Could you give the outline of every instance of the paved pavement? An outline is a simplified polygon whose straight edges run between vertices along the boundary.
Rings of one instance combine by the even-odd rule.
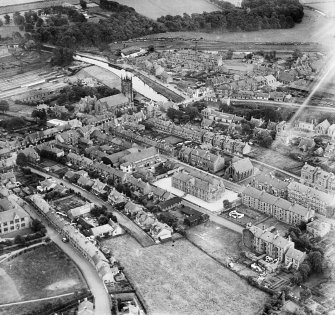
[[[93,265],[89,262],[78,252],[68,243],[64,243],[62,240],[62,236],[59,235],[54,229],[47,225],[43,218],[39,217],[30,205],[26,203],[24,203],[23,207],[33,218],[37,218],[45,223],[47,229],[47,233],[51,240],[59,246],[76,264],[80,270],[86,281],[94,297],[95,303],[95,315],[111,315],[110,304],[110,299],[108,294],[103,284],[103,283]]]
[[[67,181],[63,179],[58,178],[48,173],[44,172],[31,168],[32,171],[42,176],[53,177],[58,183],[62,183],[63,185],[73,189],[75,192],[79,192],[83,197],[100,206],[105,205],[109,211],[114,211],[115,216],[116,216],[119,223],[121,225],[130,231],[132,236],[144,247],[146,247],[156,244],[151,237],[141,229],[141,228],[128,218],[122,214],[118,212],[108,203],[103,201],[95,195],[87,191],[82,188]]]

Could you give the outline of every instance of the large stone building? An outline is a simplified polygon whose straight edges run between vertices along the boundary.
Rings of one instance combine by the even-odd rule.
[[[213,154],[206,150],[197,149],[193,149],[185,147],[180,150],[179,155],[180,160],[185,162],[198,168],[215,173],[223,169],[225,164],[224,158],[219,155]]]
[[[306,163],[305,164],[301,170],[301,175],[300,182],[304,184],[305,185],[309,186],[330,194],[335,194],[335,174],[328,172],[325,171],[318,167],[314,167]]]
[[[289,238],[287,239],[281,236],[278,232],[272,234],[271,228],[261,228],[257,226],[249,225],[243,232],[243,243],[248,247],[253,249],[258,253],[262,254],[266,254],[271,257],[278,260],[278,262],[283,263],[287,266],[291,266],[296,269],[298,269],[300,265],[304,260],[306,256],[306,254],[294,248],[294,242]]]
[[[222,196],[225,190],[225,187],[223,181],[215,177],[199,172],[189,173],[184,171],[176,173],[172,176],[172,186],[186,193],[194,196],[207,202],[213,202],[219,200]]]
[[[315,216],[315,211],[304,207],[298,204],[290,202],[284,199],[270,194],[264,191],[258,190],[250,186],[247,186],[242,193],[242,203],[247,206],[274,217],[281,221],[291,225],[298,225],[302,222],[307,222]]]
[[[30,227],[30,217],[16,201],[16,196],[12,195],[7,196],[9,197],[0,200],[0,235],[2,235],[13,232]]]
[[[335,203],[334,196],[330,195],[326,193],[313,188],[302,184],[297,182],[291,182],[288,186],[288,200],[295,203],[299,204],[307,208],[311,209],[320,214],[328,216],[328,208],[335,208]]]
[[[280,180],[276,178],[271,174],[265,173],[261,173],[257,175],[251,180],[250,185],[251,186],[259,190],[263,190],[272,195],[286,199],[288,194],[287,191],[287,187],[289,184],[289,182]]]

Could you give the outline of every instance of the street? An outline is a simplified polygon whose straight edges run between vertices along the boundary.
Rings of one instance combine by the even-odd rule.
[[[80,270],[86,281],[94,297],[95,303],[95,315],[111,315],[110,304],[110,299],[108,294],[103,284],[103,283],[93,265],[89,262],[68,243],[64,243],[62,240],[62,236],[60,235],[52,228],[40,217],[36,213],[33,209],[28,203],[24,202],[22,206],[27,213],[33,218],[41,220],[45,224],[47,231],[47,233],[51,240],[59,246],[75,263]]]
[[[152,238],[146,233],[137,225],[127,217],[117,212],[111,205],[97,197],[97,196],[87,191],[82,188],[67,181],[56,177],[48,173],[44,172],[31,168],[33,172],[45,177],[52,177],[58,183],[62,183],[63,185],[73,189],[75,192],[79,192],[82,196],[91,202],[97,205],[102,206],[102,205],[106,206],[109,211],[113,211],[115,216],[117,217],[118,223],[126,228],[132,232],[132,236],[144,247],[150,246],[155,244]]]

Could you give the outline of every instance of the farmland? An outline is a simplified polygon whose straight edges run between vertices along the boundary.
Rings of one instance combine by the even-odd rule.
[[[212,314],[231,314],[232,308],[235,314],[251,314],[256,313],[267,298],[266,294],[250,286],[236,275],[216,262],[185,239],[181,239],[171,243],[143,248],[133,239],[128,235],[106,241],[113,250],[113,255],[119,260],[138,288],[145,300],[151,314],[189,315]]]
[[[65,254],[60,251],[56,245],[51,244],[36,249],[17,257],[12,260],[3,262],[0,266],[0,304],[23,301],[55,296],[61,294],[70,293],[87,287],[76,267]],[[5,314],[2,309],[0,309],[0,314]],[[21,313],[15,314],[24,314],[22,305]],[[7,315],[12,312],[8,310]]]
[[[218,10],[218,8],[214,5],[205,0],[186,0],[182,1],[178,0],[168,0],[170,1],[162,0],[140,0],[142,1],[134,0],[115,0],[115,1],[127,6],[132,7],[139,13],[150,18],[155,19],[164,15],[169,15],[167,14],[176,15],[181,15],[186,12],[189,14],[196,13],[209,12]]]

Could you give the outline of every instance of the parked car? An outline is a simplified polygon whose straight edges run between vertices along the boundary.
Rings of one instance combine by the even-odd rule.
[[[62,240],[62,242],[66,243],[70,241],[69,240],[67,237],[63,237]]]

